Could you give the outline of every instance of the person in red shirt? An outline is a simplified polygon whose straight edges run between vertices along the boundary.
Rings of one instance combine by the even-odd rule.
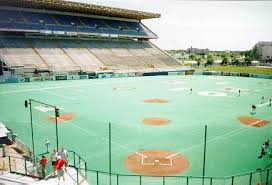
[[[57,156],[58,161],[57,159],[56,163],[56,167],[58,179],[60,180],[61,177],[63,177],[63,181],[65,181],[64,172],[64,168],[63,170],[65,163],[65,161],[60,157],[62,156]]]
[[[47,156],[42,156],[42,157],[40,161],[41,168],[42,174],[42,178],[45,178],[46,174],[46,166],[48,162],[48,161],[46,157]]]

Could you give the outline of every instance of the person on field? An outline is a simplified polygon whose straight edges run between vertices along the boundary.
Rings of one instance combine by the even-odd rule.
[[[252,113],[251,111],[252,116],[254,114],[256,114],[256,105],[253,104],[251,108],[252,108]]]
[[[42,176],[42,178],[45,178],[46,174],[46,166],[48,162],[48,161],[46,157],[46,156],[43,155],[40,161],[41,170]]]
[[[192,93],[192,88],[190,88],[190,96]]]
[[[57,156],[56,167],[58,179],[60,181],[61,176],[63,179],[64,182],[65,180],[64,173],[64,169],[63,169],[65,165],[65,161],[60,157],[62,156]]]
[[[54,149],[51,155],[51,159],[53,168],[53,176],[57,175],[56,174],[56,163],[58,154],[56,149]]]
[[[64,160],[65,164],[65,171],[67,172],[66,168],[68,165],[68,154],[67,149],[66,151],[62,145],[61,150],[59,153],[59,155],[60,155],[62,160]]]
[[[45,139],[46,151],[46,153],[49,153],[50,143],[51,142],[47,139]]]
[[[265,103],[264,102],[265,97],[263,96],[262,95],[261,104]]]
[[[265,141],[264,145],[265,143],[265,152],[264,150],[265,154],[268,154],[271,158],[270,145],[269,140]]]
[[[270,98],[269,101],[269,105],[267,106],[271,107],[272,105],[272,98]]]
[[[240,88],[238,92],[238,97],[240,97],[241,92]]]
[[[263,143],[261,147],[261,153],[259,157],[257,157],[261,159],[265,154],[265,146],[266,148],[265,143]]]

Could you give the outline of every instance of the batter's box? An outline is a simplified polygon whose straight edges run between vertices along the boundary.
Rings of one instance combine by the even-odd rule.
[[[142,164],[143,165],[148,165],[146,166],[151,165],[158,165],[165,166],[169,166],[173,165],[172,159],[170,158],[171,159],[165,158],[154,159],[150,158],[144,158]]]
[[[183,156],[178,152],[169,151],[157,150],[145,150],[147,151],[142,151],[136,152],[128,156],[125,162],[125,164],[128,170],[135,173],[143,175],[158,176],[162,176],[177,175],[187,170],[189,166],[189,161],[185,158],[187,157]]]

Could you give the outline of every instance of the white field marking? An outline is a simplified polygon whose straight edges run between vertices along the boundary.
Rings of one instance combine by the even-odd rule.
[[[154,161],[153,163],[146,163],[144,162],[144,158],[142,158],[141,165],[145,166],[149,165],[150,166],[154,165]]]
[[[41,90],[41,91],[55,96],[58,97],[66,99],[73,101],[77,100],[74,98],[72,98],[68,96],[60,95],[56,93],[44,90]]]
[[[173,157],[179,154],[180,153],[175,153],[171,155],[170,155],[164,158],[167,158],[168,159]]]
[[[166,81],[161,83],[165,83],[171,85],[179,85],[188,84],[188,82],[186,81],[179,81],[176,80],[172,81]]]
[[[233,131],[231,131],[220,136],[218,136],[207,141],[207,143],[210,143],[214,141],[218,141],[220,139],[225,139],[225,138],[234,136],[239,134],[245,131],[246,130],[248,129],[246,128],[240,128],[240,129]],[[191,150],[195,148],[204,145],[202,144],[198,144],[187,148],[188,149],[186,149],[181,152],[186,152]],[[264,120],[260,120],[258,121],[257,121],[249,125],[250,126],[257,124],[262,121]],[[180,151],[179,153],[181,153]]]
[[[76,124],[72,124],[70,125],[81,130],[86,133],[91,134],[89,135],[95,136],[96,134],[88,130],[87,130],[75,125]]]
[[[28,89],[20,90],[8,91],[0,92],[0,94],[17,93],[21,92],[25,92],[40,91],[44,90],[59,89],[66,88],[79,87],[77,86],[60,86],[58,87],[54,87],[40,88]]]
[[[157,161],[152,162],[154,163],[149,163],[145,162],[145,158],[146,159],[150,158],[145,155],[138,152],[135,153],[141,156],[141,165],[146,166],[150,166],[155,165],[155,162]],[[164,166],[172,166],[173,164],[173,160],[172,158],[168,156],[169,157],[164,157],[169,160],[169,163],[162,163],[159,161],[158,160],[159,164],[159,165]],[[174,153],[176,154],[173,154],[170,156],[174,156],[178,154],[179,153]]]
[[[75,126],[74,124],[70,124],[77,128],[85,132],[86,133],[87,133],[93,136],[97,136],[98,137],[97,133],[96,135],[95,132],[91,132],[90,130],[86,129],[83,128],[79,126]],[[112,141],[111,142],[111,143],[116,145],[119,146],[119,147],[131,152],[135,151],[135,150],[128,147],[119,143]],[[109,139],[105,137],[101,137],[99,138],[103,141],[109,141]],[[65,120],[64,122],[66,122]]]
[[[218,82],[215,84],[222,85],[223,85],[231,83],[232,82]]]
[[[227,96],[227,94],[222,92],[212,91],[199,91],[201,92],[197,92],[197,94],[203,96],[218,97],[223,97]]]
[[[262,107],[266,105],[269,105],[270,102],[266,102],[261,104],[255,105],[258,107]]]
[[[173,92],[182,91],[189,90],[191,88],[187,87],[183,87],[179,88],[173,88],[168,90],[171,91],[175,91]]]
[[[81,87],[94,85],[98,85],[101,83],[94,83],[90,84],[86,84],[82,85],[84,84],[78,85],[64,86],[52,87],[36,88],[30,89],[16,90],[10,91],[6,91],[0,92],[0,94],[16,93],[25,92],[39,91],[46,90],[58,89],[67,88]]]
[[[145,155],[138,152],[135,153],[145,158],[147,158],[149,157]]]

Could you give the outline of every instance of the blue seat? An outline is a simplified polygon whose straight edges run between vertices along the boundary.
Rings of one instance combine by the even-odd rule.
[[[103,20],[94,18],[90,18],[82,17],[80,18],[85,25],[89,27],[94,27],[95,29],[96,25],[100,28],[109,28],[104,24]]]
[[[43,22],[45,24],[56,24],[56,23],[50,14],[41,13],[31,12],[24,12],[22,13],[23,15],[26,19],[28,23],[39,23]]]
[[[59,23],[62,25],[73,25],[70,23],[74,23],[74,25],[79,26],[83,26],[81,23],[79,18],[78,17],[63,15],[53,15],[54,17],[58,22]]]
[[[29,30],[31,30],[32,29],[30,25],[29,24],[21,23],[14,23],[15,29]]]
[[[11,23],[1,23],[0,21],[0,29],[14,29],[14,25]]]
[[[68,15],[51,14],[36,12],[29,12],[12,10],[4,10],[0,12],[0,28],[10,29],[31,30],[49,30],[53,31],[76,32],[80,32],[94,34],[116,34],[126,36],[134,36],[155,37],[155,35],[147,29],[139,22],[131,22],[115,20],[109,20],[90,17],[83,17]],[[74,23],[74,25],[71,24]]]
[[[0,21],[3,22],[10,22],[12,20],[14,22],[23,23],[24,21],[22,16],[20,12],[18,11],[2,10],[0,12],[0,17],[1,17]]]
[[[94,33],[101,34],[102,32],[100,29],[88,27],[79,27],[77,28],[79,32],[88,33]]]

